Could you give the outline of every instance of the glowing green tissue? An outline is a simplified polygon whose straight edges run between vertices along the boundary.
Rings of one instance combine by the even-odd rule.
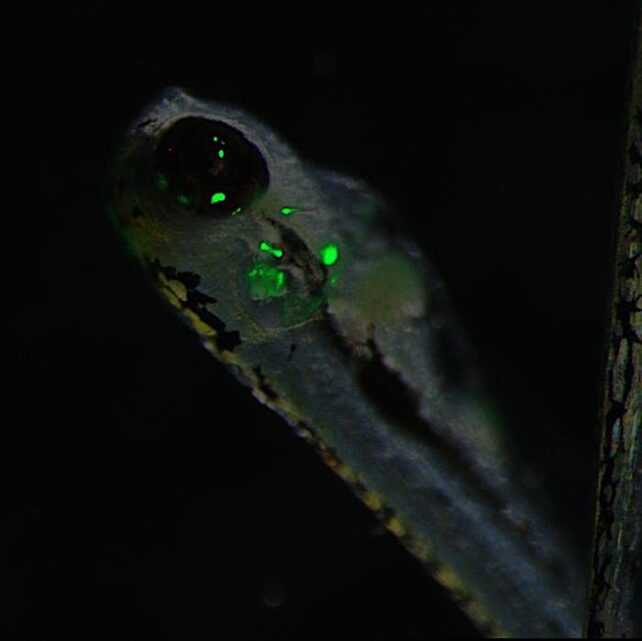
[[[330,266],[336,263],[339,257],[339,247],[335,244],[329,244],[321,248],[320,252],[320,256],[322,261],[326,266]]]
[[[283,250],[273,246],[267,241],[262,241],[259,245],[259,249],[264,252],[272,254],[275,258],[279,259],[283,257],[284,253]]]
[[[157,184],[159,188],[163,190],[167,190],[169,186],[168,180],[167,179],[165,175],[161,173],[157,173]]]
[[[276,268],[264,263],[256,263],[248,273],[248,278],[251,297],[256,300],[265,300],[282,295],[285,291],[286,279],[284,272]]]

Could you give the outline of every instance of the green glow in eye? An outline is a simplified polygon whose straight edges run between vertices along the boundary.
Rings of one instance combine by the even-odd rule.
[[[181,194],[177,196],[177,198],[178,202],[182,205],[186,206],[190,204],[190,200],[186,195],[182,194]]]
[[[329,244],[321,248],[320,252],[320,256],[322,261],[326,266],[330,266],[336,263],[339,257],[339,249],[337,245],[333,244]]]
[[[261,241],[258,248],[262,251],[272,254],[275,258],[279,259],[283,257],[284,253],[281,249],[275,247],[266,241]]]
[[[218,136],[213,136],[212,140],[215,142],[218,142],[219,139]]]
[[[218,155],[220,159],[224,158],[225,153],[222,149],[218,151]]]
[[[157,184],[159,188],[163,190],[167,190],[169,185],[168,181],[165,175],[161,173],[158,173],[156,179]]]
[[[212,204],[225,201],[226,199],[226,195],[222,192],[217,192],[212,195],[210,202]]]
[[[258,300],[264,300],[284,294],[286,280],[285,273],[276,268],[264,263],[256,263],[247,274],[250,287],[250,293],[253,299]]]
[[[290,215],[294,213],[298,213],[300,210],[296,208],[288,207],[283,207],[280,211],[281,214],[286,216]]]

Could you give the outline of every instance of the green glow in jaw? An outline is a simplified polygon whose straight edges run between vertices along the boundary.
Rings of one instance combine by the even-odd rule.
[[[300,210],[296,208],[288,207],[283,207],[280,211],[281,214],[286,216],[290,215],[294,213],[298,213]]]
[[[255,300],[265,300],[282,295],[285,292],[286,278],[285,272],[264,263],[255,263],[247,275],[249,283],[251,297]]]
[[[273,246],[269,242],[265,241],[261,241],[259,245],[260,250],[271,254],[278,259],[282,258],[284,254],[283,250]]]
[[[222,202],[226,200],[226,195],[222,192],[215,192],[211,197],[210,204],[215,204],[219,202]]]
[[[329,266],[334,265],[338,261],[339,257],[339,247],[335,244],[329,244],[321,248],[320,252],[320,256],[322,261],[324,265]]]

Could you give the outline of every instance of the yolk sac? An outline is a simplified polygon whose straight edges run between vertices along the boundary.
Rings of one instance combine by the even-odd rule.
[[[264,194],[269,185],[269,174],[266,162],[257,146],[247,139],[243,133],[225,123],[203,117],[190,116],[178,120],[167,129],[160,138],[154,152],[153,166],[156,183],[161,192],[167,193],[173,202],[177,202],[196,213],[220,217],[226,217],[247,207]]]

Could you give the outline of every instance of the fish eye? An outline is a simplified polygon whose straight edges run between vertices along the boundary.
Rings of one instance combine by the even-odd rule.
[[[175,122],[162,134],[155,149],[154,166],[157,186],[177,204],[197,213],[222,217],[237,213],[249,205],[266,191],[269,183],[269,174],[265,160],[258,148],[236,129],[220,121],[199,117],[185,117]]]

